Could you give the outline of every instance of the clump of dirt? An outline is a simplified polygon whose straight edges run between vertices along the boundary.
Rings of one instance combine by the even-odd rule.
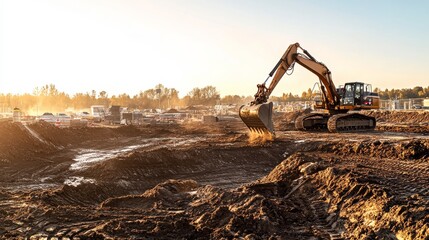
[[[298,166],[299,166],[309,161],[308,157],[305,154],[301,153],[295,153],[286,160],[277,165],[271,172],[260,180],[258,182],[262,183],[279,182],[285,182],[290,184],[290,180],[291,181],[299,177],[300,173],[299,172]]]

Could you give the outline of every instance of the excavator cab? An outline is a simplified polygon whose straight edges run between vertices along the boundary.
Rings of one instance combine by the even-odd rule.
[[[350,83],[346,83],[342,89],[340,94],[342,101],[342,105],[349,106],[353,106],[353,109],[366,108],[375,109],[379,107],[379,97],[377,93],[372,92],[372,87],[370,84],[366,84],[361,82],[352,82]]]
[[[355,82],[351,83],[346,83],[344,86],[342,94],[344,96],[341,96],[343,105],[349,105],[353,106],[360,105],[362,96],[362,87],[363,83],[360,83]]]

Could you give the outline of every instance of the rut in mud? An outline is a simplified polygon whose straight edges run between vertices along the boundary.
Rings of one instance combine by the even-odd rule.
[[[0,234],[4,239],[28,237],[39,238],[55,237],[60,238],[94,239],[98,238],[209,239],[229,238],[266,239],[271,237],[283,239],[425,239],[429,234],[429,139],[425,135],[413,133],[381,133],[335,134],[315,132],[306,133],[291,131],[279,132],[275,142],[249,143],[243,126],[236,124],[226,124],[174,126],[170,128],[144,127],[57,129],[45,124],[28,126],[33,132],[20,125],[8,123],[0,127],[6,137],[2,139],[2,171],[0,197]],[[13,143],[6,140],[13,137]]]

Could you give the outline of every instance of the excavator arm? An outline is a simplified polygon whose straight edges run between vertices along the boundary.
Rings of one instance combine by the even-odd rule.
[[[258,91],[255,95],[255,100],[251,102],[250,106],[241,106],[239,113],[241,118],[251,131],[260,134],[270,133],[273,134],[274,132],[272,120],[272,103],[265,104],[277,85],[288,70],[292,70],[296,62],[320,78],[319,79],[322,85],[322,90],[325,101],[325,106],[327,110],[333,110],[340,104],[340,97],[337,92],[334,84],[331,78],[331,72],[323,63],[319,62],[306,50],[300,47],[299,43],[295,43],[290,45],[281,58],[277,63],[263,84],[258,84]],[[272,77],[273,77],[268,87],[266,87],[266,82]],[[298,53],[299,48],[304,52],[302,53]]]
[[[317,76],[322,84],[326,90],[326,97],[328,101],[328,105],[334,106],[338,105],[340,98],[337,92],[334,84],[331,78],[331,73],[329,69],[322,63],[317,61],[308,51],[300,47],[299,43],[295,43],[290,45],[286,51],[273,69],[270,73],[269,76],[262,85],[264,86],[270,77],[274,76],[268,88],[266,88],[265,95],[264,94],[266,101],[273,91],[284,75],[287,71],[293,68],[296,62]],[[298,53],[298,49],[302,49],[303,53]],[[254,103],[263,103],[255,99]],[[254,96],[257,97],[258,93]]]

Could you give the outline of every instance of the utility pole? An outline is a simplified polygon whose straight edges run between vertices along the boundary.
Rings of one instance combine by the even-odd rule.
[[[158,95],[159,103],[159,108],[161,111],[161,89],[159,88],[155,90]]]

